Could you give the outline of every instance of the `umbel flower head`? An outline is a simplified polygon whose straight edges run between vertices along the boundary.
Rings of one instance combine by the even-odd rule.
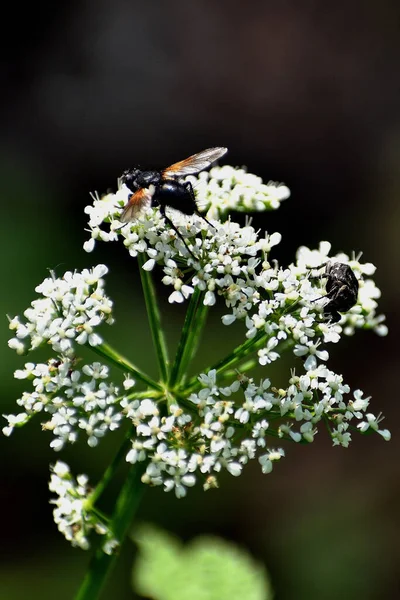
[[[87,342],[94,347],[102,341],[94,330],[104,321],[112,325],[113,321],[111,316],[112,302],[104,294],[104,281],[102,277],[109,271],[105,265],[99,265],[92,270],[84,269],[81,273],[75,272],[66,272],[62,278],[57,278],[53,272],[34,290],[42,296],[31,303],[31,307],[25,310],[23,321],[18,316],[10,320],[10,329],[15,332],[15,337],[9,340],[9,347],[21,354],[47,343],[51,346],[54,351],[73,356],[73,346],[74,342],[81,345]]]
[[[23,409],[18,415],[7,415],[6,436],[38,414],[45,418],[42,428],[53,433],[51,446],[59,451],[83,434],[92,448],[107,434],[128,423],[129,431],[124,459],[133,466],[140,465],[142,482],[174,492],[179,499],[200,481],[205,490],[217,487],[219,474],[225,470],[238,477],[249,460],[257,460],[263,473],[271,472],[275,463],[285,456],[284,442],[310,444],[321,429],[326,429],[334,445],[348,447],[353,433],[378,433],[386,440],[390,440],[389,430],[380,428],[381,418],[370,413],[370,399],[359,389],[352,391],[342,375],[329,369],[329,345],[362,329],[371,329],[379,335],[387,335],[384,317],[377,312],[380,293],[372,278],[376,266],[344,253],[332,254],[330,242],[322,241],[316,250],[302,245],[292,263],[284,267],[271,257],[274,247],[282,241],[279,233],[258,232],[248,221],[243,227],[226,216],[232,209],[246,212],[275,209],[290,195],[287,186],[264,182],[258,177],[226,165],[188,178],[208,221],[167,208],[167,214],[179,235],[156,206],[147,206],[135,220],[123,224],[119,219],[132,191],[122,182],[116,193],[98,197],[84,210],[89,216],[90,239],[84,245],[86,251],[93,252],[96,242],[122,241],[130,256],[138,259],[160,371],[160,380],[156,382],[106,344],[99,329],[103,323],[113,324],[112,302],[105,293],[106,266],[48,278],[36,290],[39,296],[23,315],[9,320],[14,336],[8,344],[21,355],[47,343],[53,354],[45,364],[29,362],[14,375],[33,384],[16,403]],[[224,303],[221,329],[239,321],[243,334],[242,343],[219,361],[189,378],[188,372],[208,310],[218,302]],[[189,305],[176,358],[170,362],[150,276],[157,274],[169,291],[169,302]],[[326,309],[329,299],[325,291],[327,280],[326,265],[337,262],[350,266],[359,286],[354,306],[339,315],[340,320],[334,323]],[[284,387],[274,387],[269,365],[279,360],[285,352],[292,352],[293,364]],[[83,344],[124,371],[125,379],[113,382],[108,365],[101,362],[83,363],[78,354]],[[69,468],[62,465],[53,470],[51,490],[60,496],[66,494],[60,468],[70,482]],[[56,499],[60,528],[69,539],[73,536],[65,504]],[[74,543],[85,548],[87,540],[84,524],[90,517],[77,512],[82,537]],[[265,375],[256,380],[249,371],[258,364],[265,368]],[[79,480],[68,493],[82,496],[86,481],[78,488]],[[142,390],[135,383],[147,384]]]

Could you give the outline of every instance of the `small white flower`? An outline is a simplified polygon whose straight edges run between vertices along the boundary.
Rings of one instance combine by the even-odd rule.
[[[331,434],[333,442],[333,445],[340,445],[346,448],[348,447],[351,440],[351,434],[347,431],[348,427],[348,423],[340,423],[335,430],[333,429]]]
[[[259,361],[260,365],[265,365],[270,363],[276,360],[281,356],[276,352],[272,350],[278,345],[278,339],[275,337],[273,337],[268,340],[266,348],[264,348],[258,351]]]
[[[366,416],[367,421],[360,422],[357,426],[363,434],[370,428],[378,433],[387,441],[391,440],[391,435],[388,429],[379,429],[379,424],[383,419],[382,415],[377,417],[371,413],[367,413]]]
[[[293,352],[297,356],[305,356],[306,354],[315,355],[321,360],[326,361],[329,359],[329,353],[325,350],[318,350],[318,346],[320,345],[320,341],[314,344],[314,343],[310,341],[305,344],[296,344]]]
[[[363,412],[368,408],[370,397],[364,398],[363,396],[363,392],[360,390],[355,390],[353,394],[355,399],[352,404],[353,408],[353,410],[358,411],[363,411]]]
[[[135,381],[131,376],[127,375],[126,374],[123,384],[124,389],[127,391],[133,387],[134,387],[136,382]]]
[[[257,441],[257,445],[263,448],[266,444],[265,439],[269,425],[268,420],[267,422],[265,419],[261,421],[256,423],[253,428],[252,433],[252,437],[254,437]]]
[[[260,456],[258,460],[261,467],[262,473],[266,474],[271,472],[273,468],[273,462],[279,460],[285,456],[284,450],[281,448],[277,449],[271,450],[266,454]]]

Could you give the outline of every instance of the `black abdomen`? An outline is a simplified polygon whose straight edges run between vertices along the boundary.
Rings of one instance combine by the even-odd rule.
[[[180,211],[183,213],[190,215],[197,211],[197,207],[189,190],[182,183],[171,180],[162,182],[161,185],[157,186],[153,198],[154,201],[162,205],[171,207]]]

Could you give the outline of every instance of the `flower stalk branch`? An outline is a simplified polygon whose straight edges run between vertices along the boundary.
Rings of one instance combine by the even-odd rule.
[[[144,487],[140,481],[142,473],[139,465],[130,467],[127,477],[116,502],[115,509],[112,517],[111,528],[118,543],[122,545],[130,528],[133,518],[138,509],[144,491]],[[74,600],[94,600],[98,598],[109,576],[118,556],[116,551],[111,554],[106,554],[102,548],[98,548],[95,552],[90,563],[88,571]]]
[[[143,255],[139,254],[138,257],[139,268],[146,308],[149,321],[154,348],[156,353],[161,382],[168,382],[169,363],[167,346],[161,323],[161,318],[151,272],[143,268],[145,261]]]
[[[97,501],[108,487],[115,476],[116,472],[122,461],[124,461],[128,450],[131,445],[132,428],[130,428],[111,463],[106,469],[101,479],[96,486],[89,499],[87,500],[94,506]]]
[[[185,373],[193,353],[193,347],[194,338],[199,335],[199,330],[197,320],[199,308],[204,294],[200,289],[196,289],[191,297],[185,319],[176,355],[172,369],[169,384],[169,388],[172,389],[178,384]]]
[[[99,355],[103,358],[105,358],[111,363],[122,369],[132,375],[137,380],[145,384],[150,388],[157,391],[162,391],[163,387],[148,376],[136,366],[109,345],[110,344],[102,343],[97,346],[91,347],[91,350]]]

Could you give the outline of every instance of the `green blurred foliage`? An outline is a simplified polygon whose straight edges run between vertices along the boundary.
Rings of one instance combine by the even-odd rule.
[[[264,567],[256,562],[243,550],[216,537],[209,536],[197,538],[184,546],[175,538],[165,532],[150,526],[141,525],[132,537],[139,547],[139,554],[134,564],[132,577],[134,589],[142,595],[151,597],[155,600],[223,600],[271,600],[273,596]]]

